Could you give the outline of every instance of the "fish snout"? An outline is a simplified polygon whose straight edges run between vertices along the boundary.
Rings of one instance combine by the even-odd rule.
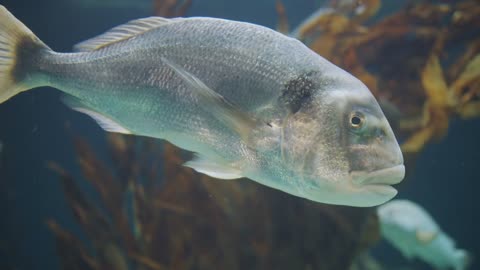
[[[356,198],[357,202],[357,206],[374,206],[382,204],[390,200],[396,196],[398,192],[392,185],[397,184],[402,181],[405,175],[405,168],[403,164],[395,165],[395,166],[368,172],[369,171],[354,171],[350,173],[350,179],[349,184],[352,191],[351,198]]]
[[[403,155],[400,147],[390,127],[386,124],[378,128],[375,128],[370,138],[361,143],[355,144],[350,147],[350,169],[352,173],[352,179],[355,179],[354,183],[373,182],[381,182],[375,179],[387,178],[386,183],[395,184],[399,182],[403,179],[405,172]],[[385,177],[391,174],[391,177]]]

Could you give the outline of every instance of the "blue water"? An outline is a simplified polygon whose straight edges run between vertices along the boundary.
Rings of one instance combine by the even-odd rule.
[[[60,92],[49,88],[42,88],[19,95],[0,106],[0,140],[3,144],[3,163],[0,176],[0,203],[2,215],[0,225],[0,269],[41,270],[45,269],[54,270],[59,269],[54,240],[44,221],[54,219],[77,235],[82,235],[80,228],[76,224],[66,203],[56,174],[47,169],[45,165],[47,160],[59,161],[70,172],[80,175],[70,137],[71,132],[84,136],[95,145],[100,153],[105,149],[104,133],[93,121],[65,107],[59,100]],[[479,197],[480,187],[480,120],[462,121],[458,120],[451,123],[449,135],[439,143],[428,145],[417,161],[414,175],[402,185],[398,197],[411,199],[428,209],[445,231],[457,241],[458,246],[474,252],[480,259],[478,229],[480,225]],[[127,8],[121,9],[83,9],[70,4],[63,0],[34,1],[20,0],[0,0],[17,18],[23,22],[47,44],[56,51],[69,51],[73,44],[96,35],[112,27],[132,19],[151,15],[148,10]],[[273,0],[247,0],[241,1],[223,0],[195,1],[187,16],[211,16],[252,22],[274,28],[277,20]],[[321,1],[307,0],[285,0],[290,23],[295,25],[321,5]],[[382,243],[375,250],[375,255],[387,265],[408,265],[406,261],[387,244]],[[414,261],[415,269],[429,269],[426,265]],[[471,269],[480,269],[478,261]]]

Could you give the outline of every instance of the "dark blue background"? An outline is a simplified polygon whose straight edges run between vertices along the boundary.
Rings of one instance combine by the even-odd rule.
[[[75,223],[66,204],[56,175],[47,169],[45,163],[49,160],[58,161],[69,171],[80,176],[67,127],[73,132],[86,137],[102,152],[104,148],[104,132],[91,120],[66,108],[59,100],[60,91],[48,88],[40,88],[19,95],[0,106],[0,141],[4,143],[0,179],[0,202],[2,215],[0,226],[0,269],[58,269],[54,240],[45,223],[46,219],[53,218],[80,236],[81,232]],[[437,144],[429,145],[419,158],[412,178],[406,180],[400,187],[399,198],[407,198],[419,203],[429,210],[446,232],[456,239],[459,246],[474,252],[479,250],[478,230],[480,223],[478,196],[480,189],[480,142],[480,121],[453,121],[448,137]],[[54,50],[68,52],[74,44],[129,20],[150,15],[149,10],[131,8],[117,9],[80,8],[64,0],[35,1],[19,0],[1,0],[0,2]],[[203,0],[195,1],[187,16],[211,16],[253,22],[274,28],[277,23],[273,0],[264,1],[248,0],[241,1]],[[308,0],[285,0],[290,23],[295,25],[321,5],[322,1]],[[374,250],[379,258],[391,265],[407,264],[389,245],[382,244]]]

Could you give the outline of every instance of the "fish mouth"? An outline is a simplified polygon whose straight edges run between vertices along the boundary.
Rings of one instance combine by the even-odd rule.
[[[352,206],[359,207],[373,207],[384,203],[390,200],[398,194],[397,190],[390,185],[399,183],[403,180],[405,173],[405,169],[404,165],[397,165],[392,167],[369,172],[361,171],[352,171],[349,176],[345,181],[334,182],[326,181],[325,186],[317,185],[312,185],[312,183],[303,183],[300,185],[301,189],[300,196],[314,201],[331,204]]]
[[[352,183],[358,186],[375,186],[379,187],[392,185],[397,184],[402,181],[405,175],[405,166],[402,164],[395,166],[366,173],[358,171],[353,171],[351,174],[352,179]]]

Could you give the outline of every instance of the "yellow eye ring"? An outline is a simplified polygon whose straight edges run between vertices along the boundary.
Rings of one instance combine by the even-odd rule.
[[[349,123],[352,128],[357,129],[358,129],[362,128],[365,122],[365,118],[363,114],[356,112],[353,113],[352,112],[349,118]]]

